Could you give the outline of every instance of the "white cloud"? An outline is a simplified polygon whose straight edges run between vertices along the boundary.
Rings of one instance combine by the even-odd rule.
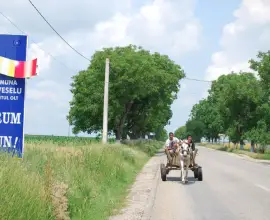
[[[45,51],[41,50],[39,45],[35,44],[30,44],[29,48],[28,49],[27,59],[29,60],[37,58],[38,60],[38,72],[43,72],[45,70],[50,68],[51,61],[51,57],[47,54],[46,55]]]
[[[29,100],[40,101],[46,99],[50,99],[52,101],[56,101],[57,99],[57,97],[50,91],[45,91],[47,92],[40,91],[36,89],[29,88],[27,91],[27,97]]]
[[[195,0],[169,0],[153,0],[143,4],[129,0],[124,1],[112,0],[102,0],[98,1],[88,0],[80,1],[80,4],[69,1],[60,0],[56,1],[50,0],[46,1],[36,0],[34,2],[48,20],[71,45],[86,56],[90,58],[94,51],[106,46],[126,45],[130,43],[140,45],[147,49],[167,54],[179,63],[179,59],[184,55],[200,49],[200,39],[202,28],[200,23],[194,14],[195,8]],[[85,69],[89,63],[69,48],[48,26],[39,16],[31,6],[18,0],[14,0],[10,3],[6,2],[3,10],[17,25],[30,35],[29,59],[37,57],[39,66],[39,75],[27,82],[26,107],[27,111],[26,124],[27,132],[51,133],[52,131],[66,134],[67,123],[64,116],[67,114],[69,106],[68,102],[71,98],[70,89],[71,76],[76,74],[78,70]],[[6,21],[0,19],[0,26],[7,27],[8,32],[21,33]],[[32,44],[34,40],[39,46]],[[47,54],[52,54],[54,58]]]
[[[264,51],[269,49],[270,45],[270,0],[243,0],[240,6],[234,13],[235,20],[232,22],[224,26],[220,43],[223,50],[217,52],[212,55],[212,62],[207,69],[205,79],[209,80],[213,80],[217,78],[221,75],[230,73],[232,71],[249,71],[249,67],[248,60],[256,57],[258,51],[262,50]]]
[[[116,11],[120,10],[122,11],[127,9],[128,5],[128,1],[110,0],[101,0],[97,1],[91,0],[82,0],[78,3],[77,1],[51,0],[44,1],[42,0],[32,1],[35,5],[42,13],[46,17],[49,22],[51,22],[60,34],[65,35],[75,30],[79,31],[86,28],[90,31],[93,25],[103,19],[109,19]],[[28,1],[13,0],[4,4],[3,5],[1,11],[5,12],[8,17],[19,26],[23,27],[26,32],[42,37],[50,35],[54,35],[54,33],[41,17],[38,14]]]
[[[202,28],[199,22],[193,14],[195,5],[193,0],[185,0],[180,2],[175,0],[171,1],[161,0],[156,0],[148,4],[143,6],[135,13],[116,13],[111,19],[97,23],[94,28],[94,31],[89,33],[87,37],[87,41],[91,41],[100,47],[120,45],[124,45],[131,43],[142,45],[151,50],[160,51],[169,54],[175,58],[179,58],[183,54],[199,49],[200,41],[200,36]]]
[[[153,49],[167,53],[176,58],[185,53],[199,49],[199,43],[202,27],[194,15],[195,6],[195,2],[188,0],[179,1],[173,0],[174,1],[157,0],[152,3],[141,8],[139,13],[135,15],[130,23],[129,32],[135,39],[137,44],[144,44]]]

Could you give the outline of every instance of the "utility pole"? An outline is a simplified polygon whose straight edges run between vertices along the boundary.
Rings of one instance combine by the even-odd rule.
[[[108,135],[108,95],[109,77],[109,58],[106,58],[105,70],[105,74],[104,91],[104,101],[103,118],[103,135],[102,140],[103,144],[105,144],[107,143]]]

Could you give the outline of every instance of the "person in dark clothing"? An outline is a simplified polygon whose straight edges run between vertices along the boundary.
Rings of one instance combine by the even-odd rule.
[[[197,166],[197,164],[195,162],[195,158],[197,154],[198,149],[195,148],[195,144],[192,139],[192,136],[190,135],[187,136],[188,143],[190,146],[192,150],[192,163],[193,167]]]

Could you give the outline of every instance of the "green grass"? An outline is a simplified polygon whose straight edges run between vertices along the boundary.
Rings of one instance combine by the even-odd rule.
[[[51,213],[51,204],[46,199],[44,187],[44,180],[38,173],[34,173],[27,170],[26,166],[21,163],[21,161],[1,155],[0,158],[0,192],[1,196],[0,203],[0,219],[12,220],[15,219],[21,220],[28,219],[53,219]]]
[[[222,151],[231,152],[233,153],[245,155],[255,159],[266,160],[270,160],[270,152],[268,149],[264,154],[260,153],[256,153],[250,152],[248,148],[246,148],[243,150],[237,149],[239,148],[229,147],[228,145],[224,146],[220,144],[214,144],[202,143],[199,145],[214,149]]]
[[[100,142],[101,139],[100,138],[92,137],[79,137],[69,136],[71,137],[63,136],[56,136],[50,135],[52,136],[46,135],[25,135],[25,143],[38,145],[39,144],[43,144],[44,142],[61,146],[66,145],[73,145],[71,146],[78,145],[86,145]],[[115,143],[115,139],[113,138],[109,138],[108,141],[110,143]]]
[[[147,155],[152,156],[156,154],[158,148],[159,150],[163,144],[163,143],[155,141],[149,140],[134,140],[132,141],[124,141],[123,143],[129,146],[129,147],[137,149],[146,153]]]
[[[137,174],[146,162],[162,145],[158,142],[142,142],[125,145],[110,144],[103,146],[98,143],[79,141],[79,143],[77,138],[73,143],[70,139],[67,147],[64,145],[67,141],[50,141],[40,140],[37,145],[34,138],[32,142],[30,138],[26,142],[24,158],[23,160],[8,157],[5,155],[1,155],[0,160],[0,219],[13,220],[37,219],[41,220],[54,219],[63,219],[58,216],[67,216],[71,219],[78,220],[99,220],[106,219],[116,211],[125,205],[125,199],[128,187],[133,183]]]

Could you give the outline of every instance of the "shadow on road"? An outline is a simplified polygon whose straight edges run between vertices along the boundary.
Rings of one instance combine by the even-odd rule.
[[[168,175],[167,180],[167,181],[174,182],[178,182],[179,184],[188,185],[194,184],[196,181],[197,180],[193,177],[188,177],[188,183],[184,184],[181,182],[180,177],[181,176],[177,177],[173,177],[171,176],[169,177]]]

